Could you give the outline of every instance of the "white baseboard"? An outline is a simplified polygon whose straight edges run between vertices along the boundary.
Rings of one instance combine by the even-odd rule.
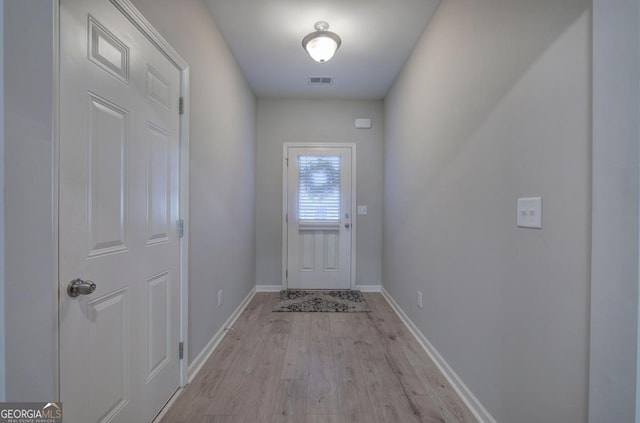
[[[382,292],[382,286],[380,285],[356,285],[356,290],[358,290],[362,292]]]
[[[284,289],[282,285],[256,285],[255,290],[257,292],[278,292]]]
[[[222,340],[226,334],[228,329],[232,326],[249,303],[255,294],[257,289],[253,288],[250,292],[207,344],[203,350],[198,355],[188,367],[187,374],[188,372],[188,383],[191,383],[194,378]]]
[[[278,292],[285,288],[281,285],[256,285],[255,289],[257,293],[258,292]],[[382,288],[382,285],[356,285],[356,289],[362,292],[381,292]]]
[[[382,292],[382,285],[356,285],[356,289],[359,291],[364,292]]]
[[[497,423],[495,420],[481,403],[473,394],[425,336],[404,312],[387,291],[383,287],[381,291],[383,296],[408,328],[442,373],[462,400],[480,423]]]

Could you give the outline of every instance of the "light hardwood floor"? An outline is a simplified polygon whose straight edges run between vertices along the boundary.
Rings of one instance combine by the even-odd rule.
[[[161,422],[252,423],[354,423],[477,422],[427,355],[380,294],[365,294],[372,311],[368,313],[277,313],[271,311],[277,294],[258,292],[196,377],[168,411]]]

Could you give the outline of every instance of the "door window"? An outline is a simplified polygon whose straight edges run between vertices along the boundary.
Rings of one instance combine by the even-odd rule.
[[[340,220],[341,201],[340,180],[340,156],[322,156],[300,155],[298,159],[299,173],[298,220]]]

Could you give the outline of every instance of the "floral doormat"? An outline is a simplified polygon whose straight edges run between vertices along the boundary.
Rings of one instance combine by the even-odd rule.
[[[273,311],[278,312],[370,312],[369,307],[361,292],[356,290],[334,290],[330,291],[310,290],[284,290],[279,292],[279,296]]]

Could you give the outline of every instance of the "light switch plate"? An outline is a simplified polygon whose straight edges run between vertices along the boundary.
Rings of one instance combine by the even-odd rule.
[[[519,198],[517,202],[517,226],[523,228],[542,229],[542,197],[534,197],[532,198]]]
[[[368,211],[368,209],[366,205],[358,205],[357,207],[357,211],[358,215],[367,215]]]

